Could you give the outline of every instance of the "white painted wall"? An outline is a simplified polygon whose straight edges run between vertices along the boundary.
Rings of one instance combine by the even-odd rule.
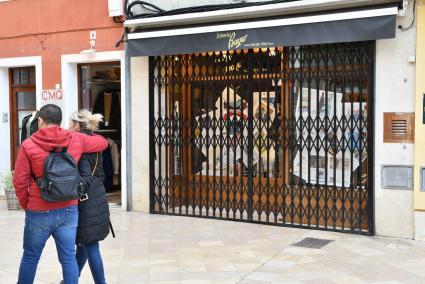
[[[64,92],[63,126],[68,127],[68,119],[74,111],[78,111],[78,70],[77,65],[80,63],[90,63],[101,62],[120,61],[121,65],[121,112],[122,138],[121,161],[121,200],[123,210],[127,210],[127,199],[126,158],[127,145],[126,141],[127,123],[125,114],[126,112],[126,106],[125,102],[126,98],[126,77],[125,56],[124,51],[112,51],[108,52],[99,52],[88,54],[76,54],[62,55],[61,59],[62,79],[62,88]]]
[[[149,61],[148,57],[133,57],[130,62],[131,86],[131,109],[132,147],[131,160],[132,182],[132,196],[133,210],[145,212],[149,212],[149,197],[150,185],[149,180],[150,174],[149,151],[149,65]]]
[[[415,240],[424,241],[425,243],[425,212],[423,211],[415,211]]]
[[[0,130],[0,135],[1,139],[0,142],[0,153],[2,153],[2,159],[0,159],[0,178],[3,173],[10,168],[10,159],[6,157],[10,157],[10,122],[9,99],[9,93],[8,68],[0,68]],[[7,114],[8,118],[8,122],[3,122],[3,114]],[[4,195],[4,192],[0,185],[0,195]]]
[[[409,238],[414,238],[414,223],[413,190],[401,190],[385,189],[381,187],[381,165],[413,165],[414,157],[414,144],[383,143],[383,112],[414,112],[415,78],[415,63],[408,63],[408,56],[415,56],[416,36],[416,29],[414,27],[405,33],[397,29],[396,38],[376,41],[376,71],[375,136],[375,213],[376,235]],[[397,25],[409,26],[411,19],[411,13],[406,17],[397,17]]]
[[[0,164],[0,175],[2,175],[5,171],[10,170],[10,120],[9,97],[9,68],[29,66],[35,66],[36,72],[36,84],[37,106],[41,103],[38,94],[41,94],[42,86],[42,61],[40,56],[36,56],[34,57],[3,58],[0,59],[0,151],[1,155]],[[2,119],[3,113],[6,113],[8,117],[8,122],[4,123]],[[2,190],[0,184],[0,195],[4,195],[4,191]]]

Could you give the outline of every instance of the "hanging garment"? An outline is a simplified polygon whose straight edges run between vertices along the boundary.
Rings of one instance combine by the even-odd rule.
[[[36,111],[31,114],[24,117],[22,121],[21,139],[21,143],[26,139],[36,132],[37,132],[38,128],[38,119],[39,115],[38,111]]]
[[[111,115],[112,101],[112,93],[104,92],[104,121],[105,127],[108,127],[110,122]]]
[[[113,166],[112,161],[111,148],[109,147],[102,152],[103,161],[104,181],[104,185],[107,192],[108,192],[112,191],[113,179]]]
[[[98,96],[94,105],[93,113],[101,113],[104,117],[104,121],[100,124],[99,129],[110,129],[121,130],[121,117],[120,98],[116,93],[112,92],[101,92]]]
[[[111,150],[111,154],[113,170],[113,185],[117,185],[119,184],[119,180],[120,162],[120,154],[116,142],[109,138],[107,139]]]

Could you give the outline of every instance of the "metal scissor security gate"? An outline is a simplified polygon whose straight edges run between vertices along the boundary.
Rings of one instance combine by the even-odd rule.
[[[372,144],[373,90],[374,42],[352,43],[228,51],[170,56],[153,57],[150,62],[151,72],[150,86],[151,108],[151,213],[205,217],[367,234],[373,234]]]

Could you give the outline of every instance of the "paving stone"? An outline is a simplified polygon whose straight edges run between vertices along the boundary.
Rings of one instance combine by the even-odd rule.
[[[117,235],[117,239],[109,238],[101,242],[101,250],[108,284],[146,283],[161,284],[203,284],[265,284],[344,283],[354,284],[373,283],[378,284],[425,283],[425,243],[415,241],[380,237],[371,237],[320,231],[315,231],[223,221],[155,215],[111,209],[111,215]],[[16,283],[20,260],[22,253],[22,237],[24,218],[24,211],[8,211],[0,206],[0,233],[2,237],[0,244],[0,284]],[[35,284],[57,284],[61,279],[61,270],[53,240],[47,243],[38,267]],[[330,244],[320,249],[294,247],[292,244],[307,237],[333,240]],[[94,283],[88,266],[83,271],[79,283],[84,284]]]

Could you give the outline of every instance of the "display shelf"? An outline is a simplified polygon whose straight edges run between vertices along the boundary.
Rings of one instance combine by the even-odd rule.
[[[114,133],[119,131],[116,129],[98,129],[100,130],[96,130],[95,133]]]
[[[88,81],[89,84],[112,84],[110,83],[117,84],[121,84],[121,80],[104,80],[98,79],[100,80],[96,80]]]

